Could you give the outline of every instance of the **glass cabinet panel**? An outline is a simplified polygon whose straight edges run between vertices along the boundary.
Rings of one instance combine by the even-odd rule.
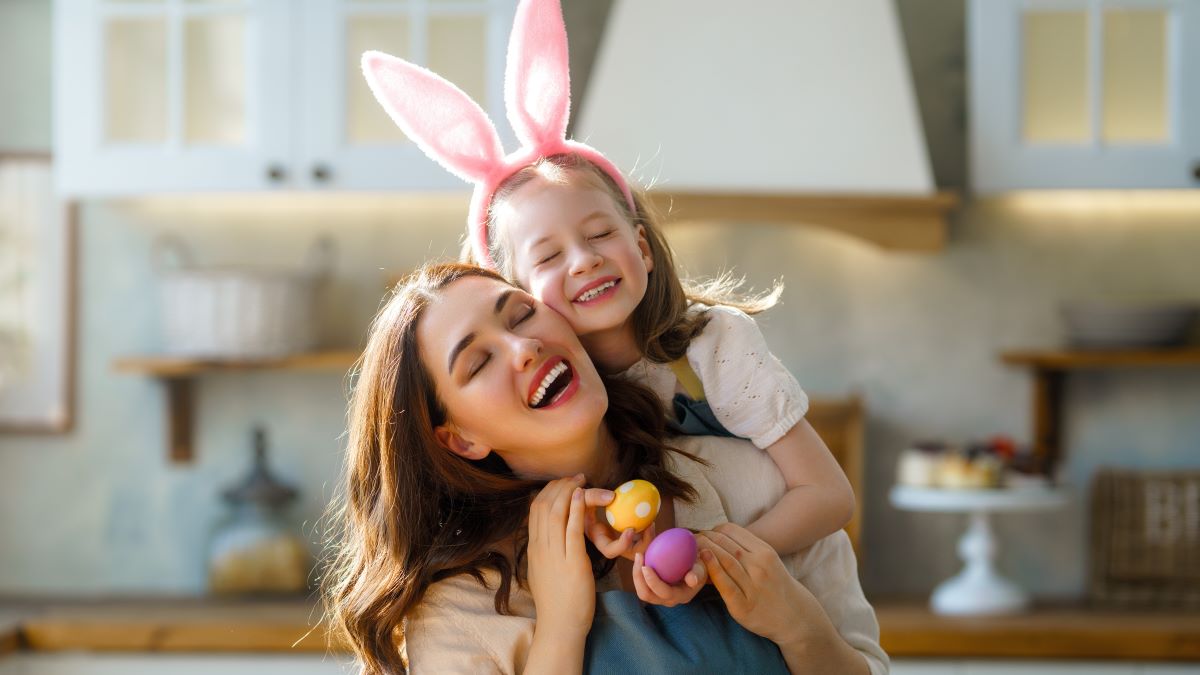
[[[1103,11],[1102,130],[1102,140],[1114,142],[1163,142],[1168,140],[1168,66],[1167,15],[1165,11],[1115,9]]]
[[[167,65],[167,24],[163,17],[112,18],[106,22],[104,32],[105,55],[104,74],[105,96],[105,136],[108,141],[142,143],[164,142],[168,136]]]
[[[1086,11],[1037,11],[1024,13],[1022,34],[1023,138],[1026,142],[1045,143],[1085,143],[1091,140],[1092,125],[1090,112],[1088,16]]]
[[[247,90],[245,42],[245,18],[225,15],[189,19],[185,21],[184,40],[184,138],[186,143],[209,144],[240,144],[246,142],[247,112]]]
[[[487,96],[486,75],[487,51],[486,16],[434,16],[429,21],[428,67],[454,83],[474,100],[486,111],[489,107]]]
[[[403,16],[387,16],[355,15],[348,18],[346,28],[345,81],[347,85],[347,96],[345,122],[345,136],[351,144],[393,143],[407,141],[405,136],[377,102],[363,77],[360,63],[362,53],[369,50],[378,50],[406,59],[412,59],[411,30],[410,18]]]

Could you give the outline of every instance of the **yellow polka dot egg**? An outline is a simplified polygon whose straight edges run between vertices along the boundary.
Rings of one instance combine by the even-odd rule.
[[[659,492],[655,486],[646,480],[635,479],[624,483],[616,488],[614,499],[606,508],[606,517],[610,526],[619,533],[633,527],[636,533],[643,531],[653,523],[660,509],[661,499]]]

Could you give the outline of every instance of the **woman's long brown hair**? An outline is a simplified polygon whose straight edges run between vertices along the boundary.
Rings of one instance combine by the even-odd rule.
[[[545,483],[519,479],[495,453],[481,461],[467,460],[446,450],[435,440],[433,428],[445,422],[445,413],[418,352],[417,325],[426,307],[436,301],[442,289],[464,276],[481,276],[507,283],[500,275],[472,265],[448,263],[427,265],[406,279],[374,320],[350,399],[344,482],[327,515],[331,547],[321,583],[327,616],[335,637],[348,643],[369,675],[406,673],[403,622],[433,582],[458,574],[469,574],[483,585],[485,570],[494,570],[501,578],[495,594],[495,611],[508,614],[513,581],[524,584],[522,560],[527,536],[525,524],[532,495]],[[650,390],[624,380],[604,379],[610,402],[604,420],[617,444],[617,483],[635,477],[651,481],[667,498],[695,499],[695,489],[667,470],[666,452],[675,451],[663,442],[667,432],[662,404]],[[613,566],[588,545],[596,576],[604,575]],[[516,541],[516,560],[501,552],[500,542]]]

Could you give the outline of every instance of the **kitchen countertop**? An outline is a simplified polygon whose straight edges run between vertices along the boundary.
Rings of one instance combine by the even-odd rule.
[[[58,601],[13,603],[0,601],[0,654],[22,648],[37,651],[83,650],[153,652],[288,652],[321,653],[327,651],[327,638],[318,621],[321,611],[310,601],[227,601],[207,599],[158,599],[150,600]],[[921,601],[882,601],[875,603],[881,626],[881,642],[892,658],[949,658],[1106,659],[1200,661],[1200,613],[1095,610],[1079,606],[1038,608],[1026,614],[1004,617],[955,618],[933,615]]]

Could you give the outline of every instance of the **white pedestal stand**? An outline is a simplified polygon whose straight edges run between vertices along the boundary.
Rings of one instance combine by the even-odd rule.
[[[891,504],[901,509],[928,512],[968,513],[970,518],[968,529],[958,542],[958,552],[965,565],[960,573],[938,585],[931,596],[931,607],[935,613],[947,615],[992,615],[1018,612],[1028,605],[1028,595],[1015,584],[997,573],[994,564],[998,548],[989,519],[991,513],[1047,510],[1064,506],[1068,500],[1064,491],[1046,488],[996,489],[964,490],[921,488],[895,486],[890,493]]]

